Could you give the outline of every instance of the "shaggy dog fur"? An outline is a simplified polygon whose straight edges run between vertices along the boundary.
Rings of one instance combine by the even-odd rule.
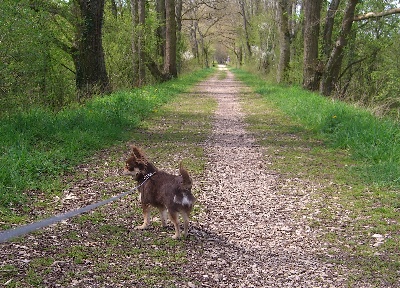
[[[140,184],[145,183],[138,188],[140,194],[141,204],[143,212],[144,222],[141,226],[136,227],[136,229],[146,229],[150,223],[150,206],[158,208],[160,212],[162,225],[166,227],[166,216],[168,212],[175,229],[175,235],[172,237],[175,239],[180,237],[179,214],[182,216],[184,224],[184,236],[186,237],[188,233],[189,220],[189,216],[195,201],[195,197],[191,194],[192,181],[187,171],[183,168],[181,162],[179,170],[181,175],[177,176],[168,173],[158,169],[150,162],[142,151],[137,146],[131,146],[132,151],[131,157],[126,160],[126,165],[124,171],[124,175],[130,175]]]

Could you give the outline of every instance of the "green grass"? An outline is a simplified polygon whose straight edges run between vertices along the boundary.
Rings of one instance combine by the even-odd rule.
[[[29,200],[25,192],[39,190],[48,192],[60,190],[59,183],[60,176],[71,171],[78,164],[84,161],[86,157],[101,149],[112,146],[119,142],[127,140],[142,120],[157,112],[158,107],[171,100],[178,94],[187,91],[193,84],[207,76],[213,70],[203,70],[181,78],[158,85],[149,86],[124,92],[117,92],[105,97],[97,97],[80,106],[69,107],[57,113],[41,108],[33,108],[29,111],[10,115],[1,119],[0,130],[0,215],[6,218],[10,216],[10,210],[19,210]],[[23,221],[16,218],[12,221]]]
[[[339,102],[331,100],[295,87],[283,87],[269,84],[243,71],[234,71],[238,76],[253,88],[256,93],[245,93],[242,98],[247,116],[246,120],[260,145],[265,148],[267,168],[280,174],[280,182],[295,184],[279,186],[281,193],[312,193],[314,201],[308,205],[304,211],[298,211],[295,217],[308,218],[309,226],[321,235],[321,242],[326,244],[329,257],[323,251],[320,256],[323,261],[342,264],[353,272],[347,283],[349,287],[361,287],[368,283],[375,287],[394,287],[398,282],[400,267],[400,212],[400,188],[395,176],[397,169],[386,173],[398,159],[398,141],[399,129],[397,124],[387,119],[378,119],[367,111]],[[384,235],[385,239],[383,244],[375,246],[374,234]],[[393,141],[383,144],[385,137]],[[373,143],[375,147],[365,147]]]

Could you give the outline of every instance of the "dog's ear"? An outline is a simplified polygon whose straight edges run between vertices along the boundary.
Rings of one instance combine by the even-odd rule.
[[[131,154],[131,158],[132,158],[136,161],[137,161],[137,157],[135,153],[135,151],[136,147],[134,145],[130,145],[131,150],[132,150]]]
[[[132,155],[133,156],[135,156],[137,158],[141,158],[141,154],[139,148],[133,145],[131,145]]]
[[[133,156],[137,159],[141,159],[145,160],[146,158],[144,154],[141,150],[141,149],[133,145],[131,146],[132,152],[132,156]]]
[[[192,180],[187,171],[183,166],[182,162],[180,162],[179,170],[181,175],[183,179],[182,186],[185,189],[190,190],[192,187]]]

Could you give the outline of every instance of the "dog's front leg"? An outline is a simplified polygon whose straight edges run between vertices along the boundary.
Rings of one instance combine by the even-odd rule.
[[[143,212],[144,223],[140,226],[135,227],[135,229],[137,229],[142,230],[147,228],[150,223],[150,206],[145,204],[142,204],[142,208]]]
[[[179,216],[177,212],[170,212],[170,218],[174,225],[175,231],[175,235],[171,237],[174,239],[178,239],[180,236],[179,218]]]
[[[188,235],[189,219],[189,214],[188,216],[187,212],[183,212],[181,213],[184,223],[184,237],[187,237]]]

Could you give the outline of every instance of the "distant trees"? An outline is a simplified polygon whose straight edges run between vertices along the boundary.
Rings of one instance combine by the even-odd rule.
[[[146,66],[145,45],[145,36],[144,38],[145,30],[145,14],[146,16],[145,7],[145,0],[130,0],[131,7],[132,27],[132,40],[133,66],[132,68],[133,72],[132,79],[135,86],[142,86],[145,82],[145,71]]]
[[[68,41],[63,32],[70,30],[69,23],[62,18],[55,16],[40,6],[35,7],[29,0],[14,1],[10,0],[0,1],[1,24],[0,29],[0,114],[15,109],[22,109],[37,104],[53,107],[59,107],[75,99],[74,93],[69,92],[74,89],[75,73],[69,50],[60,49],[61,45],[67,47],[61,39]],[[59,30],[58,25],[63,28]]]
[[[103,22],[104,0],[76,0],[68,2],[62,1],[40,1],[32,0],[20,1],[16,6],[14,1],[1,1],[0,6],[4,13],[2,15],[14,23],[14,27],[1,27],[2,31],[1,47],[5,54],[0,55],[3,65],[1,73],[3,77],[1,84],[12,89],[3,88],[0,95],[3,101],[11,105],[11,101],[4,100],[12,95],[18,97],[18,102],[36,104],[41,103],[55,107],[59,107],[73,100],[74,96],[79,101],[96,93],[100,94],[111,91],[110,85],[106,69],[102,41],[102,28]],[[19,76],[13,75],[16,71],[13,67],[19,67],[24,69]],[[22,51],[31,51],[34,62],[25,53],[21,54]],[[71,89],[69,81],[75,81],[75,89]],[[31,35],[30,39],[25,39],[20,35]],[[27,71],[37,71],[33,74],[28,76]],[[37,83],[32,82],[33,79],[40,79]],[[20,90],[21,94],[17,95],[15,90]],[[15,77],[13,82],[6,80]],[[26,26],[20,25],[27,22]]]
[[[186,34],[190,48],[191,56],[195,58],[197,62],[205,67],[209,67],[212,60],[214,60],[214,53],[217,46],[222,47],[228,47],[233,50],[235,46],[235,28],[237,24],[235,21],[240,20],[236,12],[234,1],[222,0],[213,1],[193,0],[183,0],[182,7],[182,34]],[[228,53],[223,53],[227,59]]]
[[[153,3],[152,9],[146,6],[146,0],[131,0],[131,7],[133,23],[133,29],[137,32],[133,34],[133,56],[135,60],[134,71],[138,71],[137,82],[140,86],[145,80],[145,66],[149,70],[152,76],[159,81],[165,81],[177,77],[177,25],[176,4],[175,0],[158,0]],[[154,20],[158,21],[154,24],[149,24]],[[150,43],[155,44],[154,47],[149,47]],[[147,35],[147,33],[153,33],[152,37]],[[145,41],[152,38],[153,37],[153,41]]]

